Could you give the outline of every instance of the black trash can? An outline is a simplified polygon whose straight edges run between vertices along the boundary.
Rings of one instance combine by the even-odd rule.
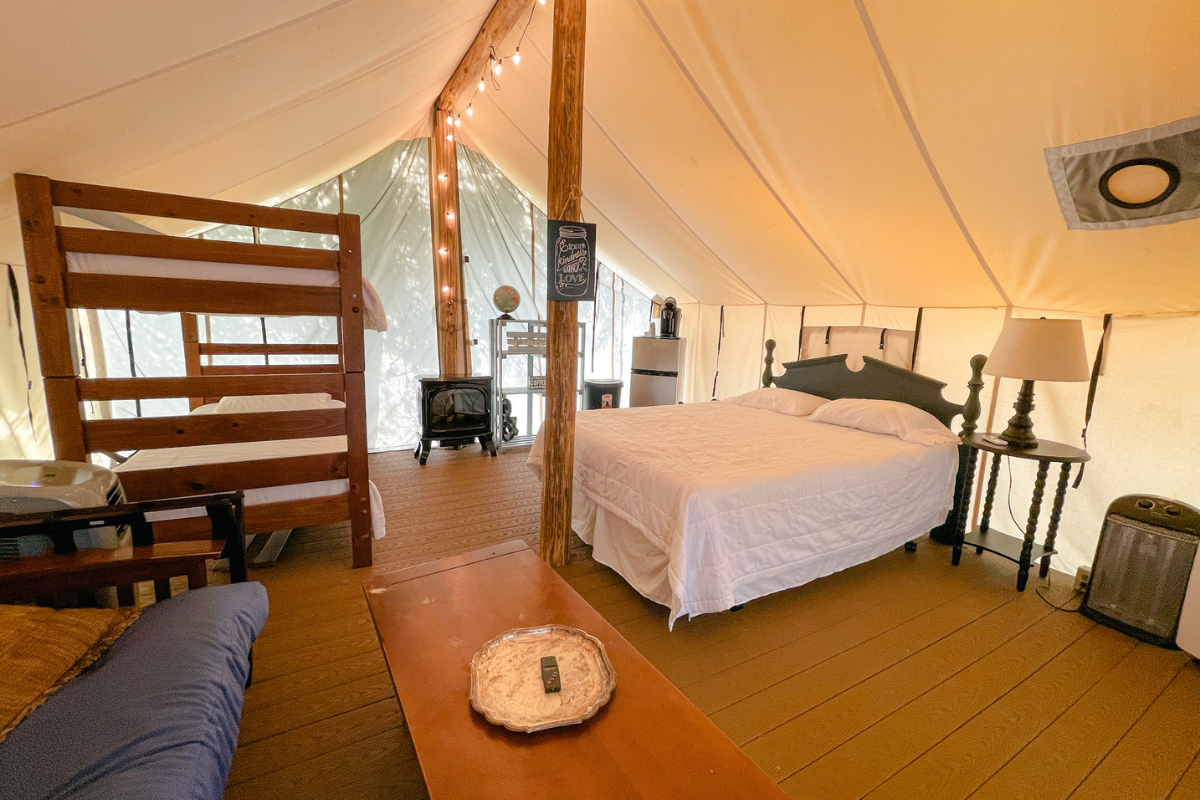
[[[620,406],[623,381],[618,379],[586,379],[584,383],[585,388],[584,395],[584,408],[588,410]]]

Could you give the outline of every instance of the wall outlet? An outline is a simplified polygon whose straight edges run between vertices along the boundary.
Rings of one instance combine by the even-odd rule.
[[[1077,569],[1074,584],[1074,590],[1079,593],[1085,592],[1090,581],[1091,575],[1091,568],[1082,566]]]

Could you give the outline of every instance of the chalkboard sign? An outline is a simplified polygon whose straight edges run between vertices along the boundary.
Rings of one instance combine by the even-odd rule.
[[[595,301],[597,285],[596,224],[552,219],[548,223],[549,265],[547,287],[547,300],[562,302]]]

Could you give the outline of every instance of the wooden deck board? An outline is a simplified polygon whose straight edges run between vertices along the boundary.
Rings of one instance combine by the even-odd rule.
[[[1181,653],[1150,647],[1076,616],[1053,611],[1032,593],[1014,593],[1012,565],[987,555],[965,554],[961,568],[950,568],[948,548],[923,541],[915,555],[896,551],[867,564],[749,604],[742,610],[681,621],[668,634],[666,610],[642,598],[577,542],[574,561],[558,572],[793,795],[805,797],[1045,800],[1098,797],[1200,798],[1200,668]],[[348,570],[350,539],[346,525],[299,529],[276,567],[251,572],[268,587],[272,613],[255,653],[255,683],[247,692],[241,742],[226,796],[232,800],[266,798],[426,799],[423,779],[360,592],[365,572]],[[527,450],[511,448],[492,460],[473,449],[437,452],[424,469],[405,451],[372,455],[372,476],[383,496],[390,535],[376,544],[376,567],[388,571],[516,538],[536,546],[540,484],[524,463]]]

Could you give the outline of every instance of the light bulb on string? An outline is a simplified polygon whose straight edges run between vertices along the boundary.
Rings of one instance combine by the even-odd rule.
[[[448,114],[446,118],[446,122],[448,126],[449,125],[453,124],[453,115],[449,114]]]
[[[455,127],[460,127],[462,123],[461,122],[461,116],[457,114],[454,118],[454,123]]]
[[[445,182],[446,181],[448,177],[446,173],[439,173],[438,176],[439,181]]]
[[[498,76],[502,73],[502,59],[495,62],[493,68],[493,73]]]
[[[440,255],[445,255],[449,252],[448,251],[446,247],[441,247],[438,251]],[[444,291],[448,291],[448,289],[444,289]]]
[[[477,86],[477,90],[481,93],[485,91],[486,87],[485,79],[481,78]]]
[[[448,133],[446,136],[446,140],[449,141],[453,141],[454,137],[452,133]]]
[[[521,57],[518,46],[513,56],[511,56],[511,60],[514,66],[519,66],[521,59]]]
[[[466,110],[466,113],[468,117],[472,117],[474,112],[473,113],[473,108],[471,104],[469,104]]]

